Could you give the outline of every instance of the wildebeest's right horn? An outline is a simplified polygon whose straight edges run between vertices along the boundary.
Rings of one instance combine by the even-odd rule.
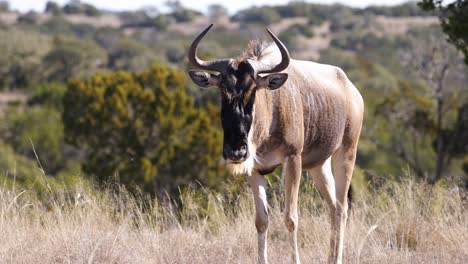
[[[259,74],[264,73],[264,74],[268,73],[272,73],[279,72],[284,70],[289,66],[290,60],[290,56],[288,51],[284,44],[267,28],[267,31],[272,38],[273,40],[276,44],[280,51],[282,59],[280,63],[278,65],[274,66],[265,64],[257,61],[249,60],[250,64],[252,65],[258,75]]]
[[[189,50],[188,55],[189,62],[193,65],[201,69],[207,70],[211,71],[224,72],[226,71],[227,67],[232,59],[224,59],[209,61],[204,61],[198,58],[197,53],[197,47],[199,43],[201,40],[211,28],[214,25],[212,24],[209,26],[203,31],[198,35],[192,43]]]

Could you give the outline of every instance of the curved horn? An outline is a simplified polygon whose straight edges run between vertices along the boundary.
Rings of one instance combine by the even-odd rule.
[[[201,40],[211,28],[214,24],[211,24],[195,38],[190,47],[188,54],[188,59],[191,64],[201,69],[205,70],[221,72],[224,72],[232,59],[224,59],[209,61],[204,61],[198,58],[197,53],[197,47],[199,43]]]
[[[253,67],[256,71],[257,74],[273,73],[282,71],[286,69],[289,65],[290,61],[290,56],[288,51],[284,44],[267,28],[267,31],[279,49],[281,54],[282,59],[280,63],[278,65],[274,66],[265,64],[258,61],[255,61],[249,60],[249,62]]]

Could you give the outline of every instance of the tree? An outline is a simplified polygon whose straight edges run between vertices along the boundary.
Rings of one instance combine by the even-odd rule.
[[[456,0],[444,6],[442,0],[423,0],[417,4],[424,10],[431,11],[438,10],[440,21],[441,19],[441,25],[444,32],[448,37],[449,41],[463,53],[465,57],[465,64],[468,64],[468,0]]]
[[[193,99],[188,96],[184,88],[185,82],[183,73],[156,64],[148,71],[137,73],[120,72],[105,74],[97,74],[85,82],[77,80],[70,81],[64,100],[63,121],[65,125],[66,141],[86,151],[83,169],[87,174],[95,176],[100,182],[104,182],[114,176],[122,183],[133,189],[139,187],[146,191],[161,194],[167,192],[174,195],[192,183],[198,182],[209,188],[220,188],[226,180],[218,161],[221,153],[222,135],[220,130],[216,128],[212,121],[218,113],[217,108],[209,106],[207,110],[195,108]]]
[[[58,15],[62,13],[62,10],[60,6],[56,2],[52,1],[47,1],[46,5],[45,10],[46,13],[50,13],[54,15]]]
[[[188,22],[192,21],[195,17],[201,15],[201,13],[195,10],[189,9],[183,6],[181,2],[178,0],[169,0],[166,2],[166,6],[171,10],[170,15],[174,17],[177,22]]]
[[[140,10],[146,17],[151,18],[155,18],[161,14],[160,10],[155,6],[143,6],[145,7],[140,8]]]
[[[268,6],[264,6],[260,7],[253,7],[248,9],[242,10],[237,13],[232,17],[234,21],[237,21],[247,23],[259,23],[267,25],[278,22],[281,18],[277,11],[273,8]]]
[[[228,17],[228,11],[226,7],[220,4],[212,4],[208,6],[208,16],[209,16],[211,21],[215,22],[220,20],[221,18]]]
[[[41,77],[39,67],[42,58],[46,53],[50,51],[50,39],[46,36],[38,33],[16,29],[0,30],[0,50],[5,51],[0,53],[0,89],[6,89],[25,88],[39,81]]]
[[[465,173],[464,181],[464,185],[467,190],[468,188],[468,102],[466,102],[458,108],[457,115],[457,120],[454,126],[450,128],[443,131],[444,142],[448,142],[449,144],[446,150],[450,153],[455,157],[459,157],[463,159],[462,168]]]
[[[430,116],[433,105],[431,101],[423,96],[425,88],[415,81],[407,80],[400,80],[398,84],[399,90],[390,93],[386,95],[384,101],[378,104],[374,113],[376,117],[375,122],[370,133],[375,139],[374,141],[379,149],[385,151],[387,156],[393,156],[402,162],[399,164],[393,164],[398,167],[402,165],[409,167],[414,174],[421,178],[427,178],[429,171],[434,170],[435,158],[436,156],[431,145],[436,128],[434,123]]]
[[[401,53],[401,58],[406,78],[413,81],[400,82],[400,90],[388,99],[380,107],[381,114],[388,117],[386,122],[396,135],[391,143],[396,154],[404,160],[416,171],[418,175],[422,176],[429,170],[434,170],[431,182],[436,182],[441,179],[443,174],[449,165],[452,158],[457,155],[454,146],[458,144],[464,144],[460,136],[463,119],[458,115],[465,114],[461,110],[466,103],[468,98],[463,90],[466,86],[465,69],[458,52],[435,32],[426,32],[417,38],[412,39],[410,48]],[[434,151],[434,162],[427,162],[423,160],[429,156],[432,147]],[[403,128],[402,132],[396,132],[398,127]],[[401,137],[402,133],[406,139]],[[432,167],[428,165],[436,164]]]
[[[463,98],[463,89],[466,84],[464,79],[465,75],[465,70],[461,62],[458,52],[449,46],[447,42],[436,35],[427,35],[421,40],[413,41],[414,48],[403,54],[403,61],[410,70],[412,74],[422,79],[425,85],[429,90],[428,96],[435,101],[435,133],[436,165],[434,182],[440,180],[445,169],[450,161],[451,155],[449,147],[451,145],[450,138],[444,137],[444,131],[449,126],[454,126],[449,122],[448,114],[452,111],[456,111],[467,98]],[[453,100],[457,98],[462,101]]]
[[[94,42],[90,41],[83,41],[72,38],[60,37],[56,37],[54,40],[54,48],[44,56],[42,64],[43,74],[46,81],[66,81],[70,78],[75,77],[87,77],[96,72],[100,68],[107,64],[107,60],[108,60],[106,52]]]
[[[306,1],[290,1],[287,5],[279,6],[275,7],[278,12],[281,16],[282,17],[286,18],[287,17],[301,17],[308,16],[308,15],[312,10],[310,9],[313,9],[313,5],[305,2]]]
[[[63,11],[67,14],[77,14],[82,12],[81,5],[82,7],[82,2],[79,0],[71,0],[63,7]]]

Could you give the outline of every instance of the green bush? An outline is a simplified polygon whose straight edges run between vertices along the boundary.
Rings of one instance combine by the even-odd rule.
[[[57,172],[65,166],[63,156],[64,147],[63,134],[63,127],[61,121],[61,114],[56,110],[51,108],[39,106],[34,106],[27,109],[20,107],[12,107],[7,111],[2,119],[2,125],[0,130],[3,140],[12,146],[17,153],[25,156],[31,159],[36,159],[36,154],[38,155],[45,170],[48,174],[53,174]]]
[[[80,171],[74,163],[67,162],[67,169],[59,171],[57,174],[52,177],[47,173],[47,170],[43,172],[40,164],[35,158],[31,159],[16,153],[12,146],[0,142],[0,171],[0,181],[3,186],[14,187],[15,190],[27,190],[39,193],[40,194],[46,193],[51,194],[57,194],[63,191],[74,187],[75,186],[91,186],[91,182],[88,180],[80,176]]]
[[[314,36],[314,32],[311,25],[305,24],[293,24],[288,28],[280,33],[279,37],[282,41],[291,51],[295,51],[301,48],[297,43],[297,37],[301,35],[307,38],[311,38]]]
[[[26,13],[19,16],[17,20],[18,22],[28,24],[37,24],[39,21],[39,14],[36,12],[34,11],[30,11]]]
[[[144,45],[134,40],[128,39],[122,39],[117,42],[112,44],[108,49],[109,55],[109,60],[108,67],[113,70],[141,71],[144,69],[149,68],[156,59],[156,56],[154,52]]]
[[[14,181],[18,185],[29,185],[33,183],[37,178],[41,177],[41,172],[38,165],[36,161],[27,158],[23,156],[18,155],[13,149],[13,147],[4,143],[0,143],[0,153],[3,155],[0,155],[0,179],[6,181],[7,183],[12,185]],[[26,184],[27,181],[30,184]]]
[[[44,77],[46,81],[60,81],[64,82],[73,77],[80,78],[87,77],[96,72],[100,68],[106,65],[108,60],[106,51],[101,48],[93,41],[83,41],[67,37],[56,37],[54,40],[54,48],[43,57],[42,69],[44,72]]]
[[[218,160],[221,153],[222,135],[220,130],[216,128],[212,121],[218,113],[217,109],[211,106],[207,110],[195,108],[193,101],[184,90],[185,82],[183,73],[156,64],[148,71],[137,73],[120,72],[107,74],[97,74],[85,82],[76,80],[69,82],[68,90],[64,98],[64,118],[66,141],[82,149],[87,153],[82,168],[88,175],[93,175],[102,183],[113,177],[133,190],[138,187],[150,192],[161,194],[167,192],[175,196],[181,189],[197,182],[209,188],[220,188],[227,180]]]
[[[64,95],[66,91],[66,87],[63,83],[59,83],[55,82],[56,83],[46,83],[36,86],[32,94],[27,101],[28,105],[33,106],[37,105],[46,106],[57,110],[62,113],[63,108],[62,103]]]
[[[50,38],[42,35],[37,32],[23,30],[15,28],[9,29],[0,29],[0,59],[0,89],[6,89],[25,88],[42,79],[40,68],[41,59],[46,53],[50,51],[51,45]]]
[[[151,25],[155,28],[160,31],[166,31],[169,25],[173,22],[173,18],[171,16],[167,15],[163,14],[165,15],[160,15],[152,19]]]

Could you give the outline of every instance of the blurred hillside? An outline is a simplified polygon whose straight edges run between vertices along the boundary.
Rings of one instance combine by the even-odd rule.
[[[366,105],[366,116],[359,148],[355,185],[364,190],[370,185],[378,186],[389,180],[397,179],[403,168],[420,178],[435,182],[440,180],[468,186],[467,124],[468,116],[467,68],[461,55],[446,41],[434,12],[423,12],[414,2],[388,7],[373,6],[361,9],[338,5],[324,5],[295,2],[280,6],[253,7],[229,16],[223,5],[211,5],[207,14],[186,8],[177,1],[167,2],[170,13],[160,13],[160,7],[146,7],[137,11],[107,12],[80,1],[71,1],[62,7],[50,0],[41,12],[20,13],[10,10],[7,3],[0,1],[0,138],[0,180],[40,189],[48,185],[69,186],[81,181],[97,181],[105,183],[113,179],[135,189],[175,194],[190,185],[203,186],[211,189],[235,191],[243,186],[243,180],[227,175],[217,162],[221,150],[222,134],[219,122],[217,89],[201,90],[185,80],[188,67],[186,52],[193,38],[211,22],[216,25],[200,46],[201,57],[208,58],[232,57],[238,55],[250,39],[267,39],[265,27],[271,28],[287,46],[294,58],[317,61],[341,67],[363,94]],[[439,161],[443,170],[443,178],[438,178],[434,172]],[[445,143],[439,150],[438,139]],[[272,175],[271,182],[278,180]]]

